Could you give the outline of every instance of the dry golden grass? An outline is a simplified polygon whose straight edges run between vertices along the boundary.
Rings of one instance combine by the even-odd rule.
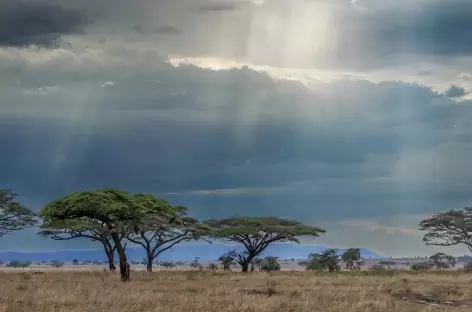
[[[20,312],[25,311],[49,312],[54,311],[111,311],[115,312],[148,311],[222,312],[229,311],[261,312],[318,311],[328,312],[341,311],[345,312],[358,311],[451,311],[471,311],[472,308],[436,307],[414,303],[398,299],[393,296],[408,289],[413,292],[429,294],[441,299],[455,299],[468,300],[472,299],[472,275],[460,273],[432,274],[412,274],[403,273],[392,276],[369,276],[363,273],[351,274],[317,274],[306,272],[280,272],[275,274],[257,273],[242,274],[238,273],[184,272],[163,271],[150,274],[143,272],[132,272],[132,282],[121,283],[117,274],[98,272],[86,272],[58,271],[38,274],[31,272],[0,272],[0,311]]]

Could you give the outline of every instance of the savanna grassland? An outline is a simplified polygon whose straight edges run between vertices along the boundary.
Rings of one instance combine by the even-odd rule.
[[[0,311],[18,312],[25,311],[49,312],[54,311],[111,311],[115,312],[148,311],[183,311],[187,312],[196,311],[218,312],[233,311],[256,312],[320,311],[327,312],[376,311],[380,312],[407,311],[471,311],[471,307],[454,307],[446,305],[437,305],[416,303],[406,298],[414,299],[420,294],[439,300],[455,300],[465,304],[467,300],[472,299],[472,275],[458,272],[434,273],[396,273],[392,275],[376,275],[364,272],[335,274],[302,272],[279,272],[272,274],[257,272],[247,274],[223,272],[161,271],[152,273],[140,272],[132,272],[132,281],[125,283],[121,282],[118,274],[97,271],[85,272],[59,271],[53,272],[0,272]]]

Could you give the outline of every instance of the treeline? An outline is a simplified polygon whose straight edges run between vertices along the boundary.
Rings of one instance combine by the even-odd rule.
[[[210,243],[214,240],[221,240],[241,244],[245,252],[231,251],[221,256],[219,260],[225,270],[233,263],[240,265],[243,272],[253,271],[256,265],[277,269],[276,258],[267,257],[262,260],[258,258],[270,244],[280,242],[299,242],[298,237],[307,236],[315,238],[327,232],[324,229],[297,221],[273,217],[245,217],[241,216],[200,221],[190,215],[185,207],[171,205],[166,201],[158,198],[151,194],[133,193],[111,188],[75,192],[52,201],[37,214],[17,202],[18,195],[10,190],[0,190],[0,236],[28,227],[39,225],[39,235],[56,240],[70,240],[80,238],[85,238],[102,245],[110,270],[115,270],[115,252],[117,256],[122,281],[129,281],[130,266],[127,260],[126,248],[129,241],[145,249],[147,270],[152,271],[153,262],[163,252],[180,243],[196,240],[203,240]],[[428,245],[448,246],[464,244],[472,251],[472,207],[466,207],[460,210],[452,210],[436,214],[432,217],[421,222],[419,230],[426,232],[423,241]],[[311,254],[305,265],[307,269],[334,271],[339,271],[341,261],[346,264],[346,268],[353,269],[362,267],[359,248],[351,248],[339,256],[336,249],[328,249],[322,253]],[[422,266],[427,267],[433,265],[442,268],[454,265],[453,257],[439,252],[430,262],[425,262]]]
[[[280,242],[298,242],[298,237],[303,236],[317,237],[326,231],[318,227],[304,224],[298,221],[272,217],[233,217],[217,220],[200,221],[190,215],[185,207],[171,205],[166,201],[158,198],[151,194],[133,193],[111,188],[76,192],[50,202],[37,214],[22,206],[16,199],[17,195],[10,190],[1,190],[0,195],[0,203],[3,214],[0,218],[0,226],[5,234],[12,231],[39,224],[40,230],[37,234],[56,240],[70,240],[80,238],[87,238],[102,245],[108,260],[110,270],[115,270],[115,251],[118,257],[121,281],[130,281],[130,266],[127,260],[126,251],[127,243],[131,242],[140,246],[146,251],[147,271],[152,271],[154,260],[163,252],[180,243],[195,240],[203,240],[210,243],[214,240],[230,241],[241,244],[244,248],[244,252],[232,251],[225,255],[240,265],[243,272],[248,272],[250,265],[270,244]]]

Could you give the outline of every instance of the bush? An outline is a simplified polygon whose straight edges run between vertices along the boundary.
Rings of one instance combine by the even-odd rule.
[[[328,270],[329,272],[340,271],[340,266],[339,264],[340,260],[340,256],[337,249],[326,249],[322,254],[314,253],[309,255],[309,262],[306,267],[307,270],[312,270],[323,271]]]
[[[6,267],[17,268],[24,268],[29,267],[32,263],[33,262],[27,261],[24,262],[16,260],[11,260],[6,266]]]
[[[275,257],[267,257],[262,261],[261,266],[261,270],[267,272],[280,271],[280,265],[277,258]]]
[[[64,266],[64,262],[58,260],[54,260],[50,262],[49,265],[56,268],[59,268]]]

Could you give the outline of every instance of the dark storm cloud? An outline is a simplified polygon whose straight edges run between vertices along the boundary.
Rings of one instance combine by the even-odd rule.
[[[467,92],[464,88],[453,85],[445,92],[445,95],[451,98],[457,98],[462,97],[468,94],[470,92]]]
[[[360,81],[342,81],[325,84],[311,90],[296,82],[276,81],[248,69],[215,71],[200,69],[193,66],[182,66],[177,68],[167,67],[147,72],[101,71],[100,75],[74,77],[73,84],[79,89],[60,85],[66,78],[52,67],[47,75],[49,85],[59,84],[56,92],[40,96],[4,93],[3,117],[0,123],[0,143],[8,148],[0,156],[1,184],[6,184],[29,198],[52,198],[77,189],[113,186],[135,191],[155,192],[159,194],[174,193],[173,200],[188,203],[202,215],[212,214],[205,207],[217,207],[219,202],[229,209],[221,212],[233,214],[237,205],[261,207],[259,214],[275,213],[283,214],[285,205],[294,200],[298,201],[297,216],[314,216],[311,205],[335,204],[338,209],[322,213],[325,218],[334,218],[341,213],[346,217],[354,206],[357,214],[384,214],[424,207],[425,198],[433,198],[437,204],[455,196],[460,199],[469,191],[456,185],[464,181],[456,167],[464,164],[471,137],[466,121],[471,117],[471,105],[457,105],[450,99],[427,88],[411,84],[387,82],[378,84]],[[451,158],[454,154],[454,166],[443,168],[436,163]],[[101,90],[105,77],[113,77],[114,84]],[[430,168],[427,156],[432,154],[437,155]],[[35,77],[41,73],[33,71],[21,74]],[[209,190],[203,198],[195,190]],[[82,82],[96,87],[79,87]],[[445,150],[440,149],[446,144],[452,144]],[[415,157],[423,157],[418,164]]]
[[[469,33],[472,28],[472,2],[464,0],[441,1],[437,0],[429,1],[417,0],[413,1],[380,1],[376,3],[368,2],[363,6],[363,1],[359,1],[358,7],[364,7],[360,10],[354,5],[345,6],[337,16],[334,23],[337,30],[333,39],[336,43],[334,50],[329,53],[333,58],[328,57],[333,65],[363,68],[400,64],[424,57],[428,58],[433,57],[435,61],[446,62],[456,57],[472,56],[472,38]]]
[[[81,12],[63,8],[57,5],[48,4],[39,2],[29,2],[8,0],[0,2],[0,46],[13,46],[18,47],[32,45],[51,47],[56,46],[62,35],[78,33],[82,32],[82,27],[91,22],[90,18]]]

